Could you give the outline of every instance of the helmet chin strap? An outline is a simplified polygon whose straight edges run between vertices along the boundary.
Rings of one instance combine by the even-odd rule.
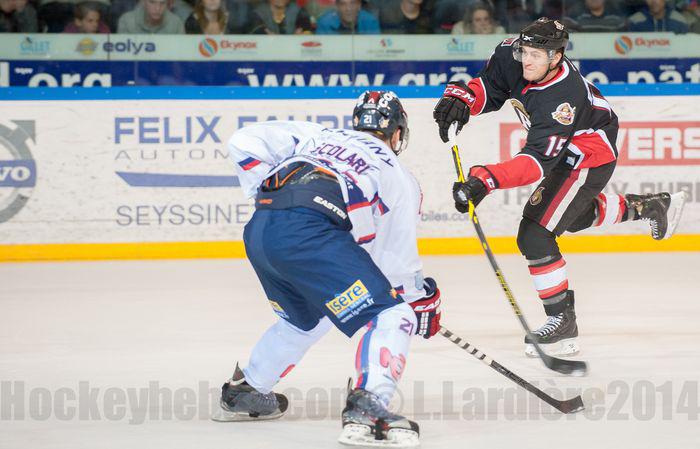
[[[542,82],[552,71],[556,70],[560,67],[560,63],[557,63],[553,68],[549,66],[552,63],[548,63],[548,69],[542,77],[532,83],[537,84],[538,84]]]

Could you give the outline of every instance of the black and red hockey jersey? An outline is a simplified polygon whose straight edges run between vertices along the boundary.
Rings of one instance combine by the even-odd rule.
[[[509,161],[485,166],[492,172],[500,188],[508,188],[530,184],[547,175],[557,164],[564,163],[575,169],[597,167],[613,161],[617,158],[616,140],[618,131],[618,120],[610,105],[595,86],[586,80],[569,60],[565,57],[556,75],[548,82],[537,84],[528,82],[522,75],[522,63],[515,60],[512,54],[512,44],[516,39],[505,39],[496,49],[479,76],[467,83],[477,96],[471,107],[471,115],[477,115],[500,109],[506,101],[510,100],[521,122],[528,132],[525,145],[519,153]],[[561,152],[573,130],[573,135],[566,151]]]

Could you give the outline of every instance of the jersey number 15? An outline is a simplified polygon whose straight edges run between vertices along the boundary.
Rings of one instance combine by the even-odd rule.
[[[549,137],[549,144],[545,153],[545,156],[552,157],[556,157],[561,151],[567,139],[556,135]]]

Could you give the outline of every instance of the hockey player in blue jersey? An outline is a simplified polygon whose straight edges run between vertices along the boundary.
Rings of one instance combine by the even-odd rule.
[[[329,129],[315,123],[280,121],[260,123],[236,131],[228,143],[245,194],[255,198],[256,210],[244,232],[245,248],[271,306],[280,319],[266,331],[253,349],[246,367],[236,366],[233,376],[222,388],[221,408],[212,418],[221,422],[280,418],[288,406],[286,397],[271,390],[301,359],[306,351],[334,326],[349,337],[359,331],[364,332],[355,356],[358,380],[349,394],[342,415],[343,430],[339,442],[350,445],[404,447],[418,446],[419,425],[386,409],[406,366],[410,339],[415,334],[428,338],[438,333],[440,316],[440,293],[433,278],[424,278],[416,244],[416,232],[422,196],[417,181],[402,165],[397,156],[407,146],[409,134],[406,112],[393,91],[367,91],[360,96],[353,112],[353,130]]]

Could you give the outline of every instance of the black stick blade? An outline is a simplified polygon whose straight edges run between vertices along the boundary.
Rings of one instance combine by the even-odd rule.
[[[544,354],[540,354],[543,362],[549,369],[566,375],[577,376],[585,376],[588,371],[587,363],[583,361],[573,360],[566,360],[554,357]]]
[[[577,396],[577,397],[563,401],[560,401],[560,404],[556,408],[563,413],[568,414],[576,413],[581,411],[585,409],[581,396]]]

